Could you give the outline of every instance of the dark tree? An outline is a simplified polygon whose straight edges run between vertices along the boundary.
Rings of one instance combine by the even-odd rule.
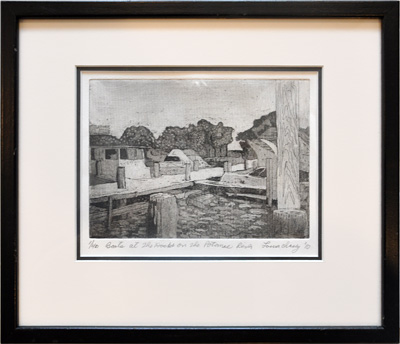
[[[214,147],[215,151],[215,155],[218,157],[223,157],[227,156],[227,147],[233,140],[232,134],[234,130],[233,128],[229,127],[224,127],[222,122],[219,122],[217,126],[213,126],[211,133],[211,139],[213,148]]]
[[[167,127],[162,134],[157,140],[159,147],[165,151],[169,151],[173,149],[191,149],[198,153],[200,156],[204,157],[227,156],[227,145],[233,141],[232,132],[233,134],[233,128],[223,126],[222,122],[218,123],[218,125],[214,125],[206,120],[202,119],[195,125],[191,124],[187,127]]]
[[[90,135],[90,146],[111,146],[120,145],[121,143],[121,141],[117,138],[111,135]]]
[[[243,150],[244,157],[249,160],[256,159],[257,157],[254,150],[249,146],[249,141],[254,141],[260,139],[265,139],[277,145],[276,111],[275,111],[261,117],[253,122],[253,126],[247,130],[242,132],[237,135],[236,139],[240,144]],[[307,128],[299,128],[300,156],[300,170],[308,172],[309,168],[309,127]]]
[[[152,148],[156,148],[157,146],[156,140],[152,132],[147,128],[143,126],[131,126],[126,129],[120,139],[122,143],[131,146],[138,146]]]
[[[238,134],[236,138],[237,141],[253,140],[262,138],[272,142],[276,144],[277,142],[276,117],[276,113],[275,111],[263,116],[253,122],[253,126],[249,129],[245,131]]]
[[[163,132],[157,140],[159,147],[163,150],[168,152],[174,149],[185,149],[189,148],[188,145],[188,128],[174,127],[170,126],[165,128]]]

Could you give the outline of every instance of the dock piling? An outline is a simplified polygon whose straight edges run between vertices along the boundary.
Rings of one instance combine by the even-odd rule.
[[[126,189],[126,182],[125,167],[123,166],[119,166],[117,170],[117,183],[118,189]]]
[[[160,163],[156,162],[155,162],[153,166],[153,177],[156,178],[160,177]]]
[[[185,162],[185,181],[189,181],[190,179],[191,165],[188,161],[186,164]]]
[[[113,198],[114,197],[110,196],[108,198],[108,213],[107,230],[110,231],[111,229],[112,220],[113,202]]]
[[[273,217],[275,231],[283,235],[288,235],[298,237],[306,237],[308,233],[307,212],[301,209],[299,171],[300,163],[299,138],[298,134],[299,126],[298,103],[299,95],[299,86],[298,81],[288,80],[281,80],[276,82],[276,103],[277,145],[278,149],[277,160],[278,165],[277,176],[277,194],[278,210],[274,210]]]
[[[232,172],[232,163],[227,161],[225,162],[224,163],[224,172]]]
[[[178,209],[176,199],[174,195],[163,193],[158,193],[150,196],[150,214],[154,228],[155,229],[151,232],[155,232],[156,237],[161,238],[176,238],[177,234],[178,213]]]
[[[272,159],[266,159],[266,197],[267,205],[270,206],[272,205],[272,170],[271,166],[272,162]]]
[[[96,161],[96,176],[100,176],[102,173],[102,168],[101,161]]]

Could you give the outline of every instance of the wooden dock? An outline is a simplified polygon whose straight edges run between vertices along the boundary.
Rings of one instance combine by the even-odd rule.
[[[179,189],[183,189],[194,185],[194,182],[188,181],[190,182],[185,182],[172,184],[168,186],[146,190],[138,191],[129,191],[116,193],[107,195],[103,195],[99,197],[90,198],[90,204],[103,203],[107,202],[107,210],[99,210],[95,213],[91,214],[92,217],[100,218],[106,215],[107,217],[107,229],[110,230],[113,216],[117,216],[122,214],[128,212],[131,207],[127,206],[121,208],[115,209],[113,208],[113,204],[115,200],[123,200],[145,196],[149,196],[153,194],[161,193]]]
[[[124,192],[112,193],[105,195],[93,197],[90,198],[90,203],[92,204],[106,202],[111,198],[114,200],[120,200],[150,195],[156,193],[160,193],[167,192],[172,190],[181,189],[193,186],[195,182],[190,181],[186,182],[178,183],[162,187],[147,190],[139,191],[130,191],[128,190]]]
[[[247,185],[242,185],[230,184],[219,181],[206,180],[204,181],[196,181],[194,184],[200,188],[212,189],[217,190],[219,189],[232,194],[241,193],[253,194],[258,195],[266,195],[266,188],[262,187]]]

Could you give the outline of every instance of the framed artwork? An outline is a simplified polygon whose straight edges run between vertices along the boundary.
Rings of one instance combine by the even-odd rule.
[[[398,2],[191,2],[2,2],[2,342],[78,342],[83,343],[194,342],[394,342],[399,341],[398,229],[399,157]]]
[[[321,238],[319,186],[319,124],[321,68],[143,68],[119,69],[82,67],[77,71],[80,94],[79,110],[80,196],[79,259],[107,258],[138,259],[172,258],[203,259],[321,259]]]

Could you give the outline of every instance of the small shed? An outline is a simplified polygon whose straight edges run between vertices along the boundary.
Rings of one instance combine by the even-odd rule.
[[[189,163],[193,168],[193,162],[198,160],[199,164],[199,168],[206,168],[210,166],[193,150],[189,149],[183,150],[177,149],[173,149],[168,155],[168,156],[173,157],[177,157],[184,163]]]
[[[90,174],[103,178],[116,181],[118,167],[125,167],[126,178],[135,179],[150,178],[150,169],[145,164],[145,160],[144,147],[139,147],[123,145],[109,145],[107,146],[104,145],[100,146],[90,146]]]

